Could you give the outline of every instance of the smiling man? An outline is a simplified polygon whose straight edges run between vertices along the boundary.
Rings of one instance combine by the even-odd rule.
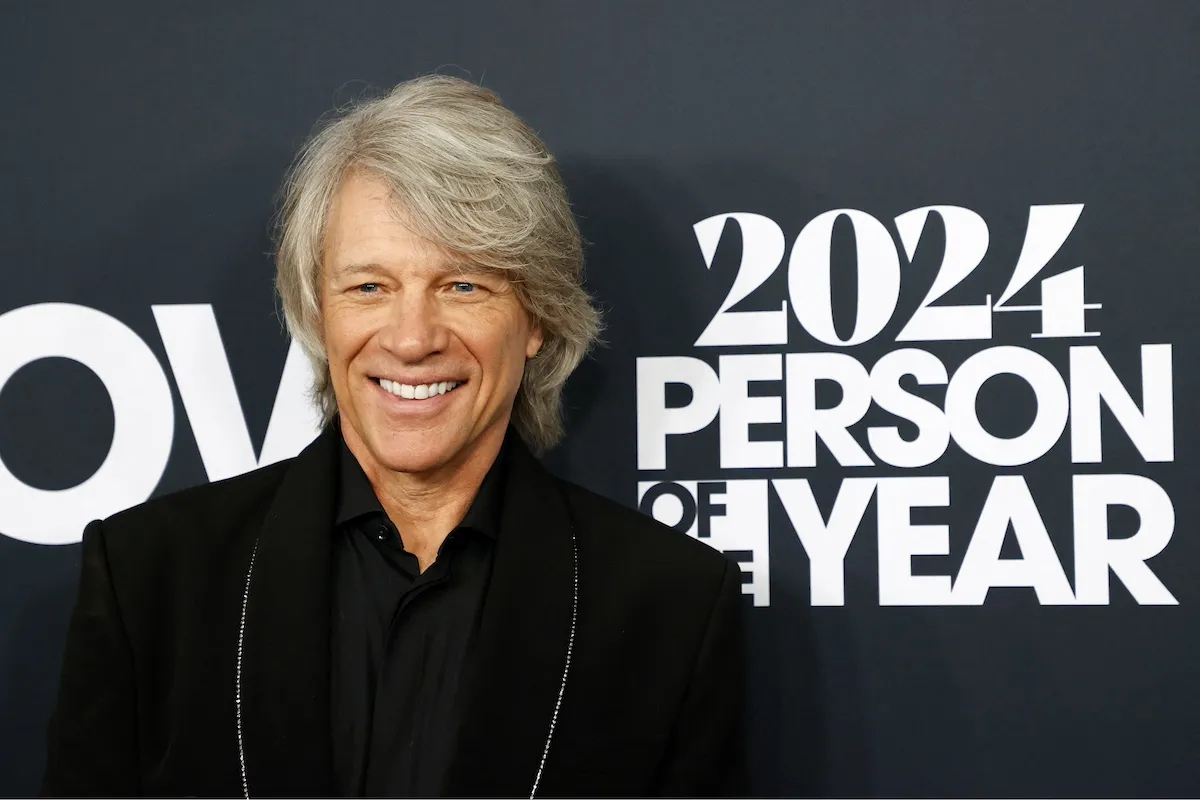
[[[599,320],[581,284],[581,240],[553,159],[533,132],[486,90],[458,79],[429,77],[411,81],[325,125],[303,149],[285,184],[279,230],[278,281],[289,328],[314,364],[325,429],[298,457],[242,476],[157,499],[86,528],[79,598],[70,625],[58,704],[51,722],[44,795],[332,796],[729,795],[743,792],[741,570],[701,543],[544,471],[535,456],[560,441],[562,386],[595,340]]]

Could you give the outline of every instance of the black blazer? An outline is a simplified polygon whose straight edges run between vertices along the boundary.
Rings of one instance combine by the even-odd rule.
[[[331,550],[339,434],[331,425],[297,457],[238,477],[164,496],[86,527],[78,599],[71,619],[56,710],[51,718],[43,795],[327,796],[331,794],[330,669]],[[708,546],[548,473],[514,435],[500,529],[456,746],[443,791],[448,796],[529,796],[540,770],[538,796],[739,794],[743,791],[742,718],[744,691],[740,569]]]

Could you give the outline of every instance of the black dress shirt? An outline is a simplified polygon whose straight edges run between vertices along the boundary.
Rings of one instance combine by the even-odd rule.
[[[340,487],[334,531],[331,702],[335,789],[343,796],[431,797],[439,794],[457,731],[459,691],[479,622],[482,603],[490,577],[502,497],[507,446],[502,449],[462,522],[446,537],[433,563],[421,574],[416,556],[405,550],[397,530],[384,511],[362,469],[343,441],[341,445]]]

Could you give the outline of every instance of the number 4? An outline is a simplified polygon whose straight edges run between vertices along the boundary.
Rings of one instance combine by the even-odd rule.
[[[1025,239],[1012,278],[993,308],[997,311],[1041,311],[1042,332],[1032,334],[1033,338],[1049,338],[1099,336],[1098,332],[1086,332],[1085,311],[1102,308],[1101,304],[1084,303],[1084,267],[1080,266],[1041,281],[1042,301],[1040,305],[1018,306],[1008,305],[1009,300],[1043,270],[1072,232],[1084,208],[1083,204],[1031,206]]]

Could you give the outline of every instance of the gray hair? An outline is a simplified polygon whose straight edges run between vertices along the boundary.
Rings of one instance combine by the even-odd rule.
[[[315,372],[314,399],[327,423],[338,410],[321,331],[321,273],[324,236],[333,199],[349,174],[358,171],[387,181],[407,221],[418,234],[450,252],[485,267],[505,270],[522,304],[545,338],[538,357],[527,361],[514,406],[512,422],[533,451],[543,453],[562,438],[562,390],[567,379],[597,340],[601,320],[582,284],[582,241],[553,157],[531,128],[503,105],[493,92],[461,79],[434,75],[403,82],[384,96],[354,104],[320,127],[301,149],[284,182],[276,232],[277,285],[288,330],[309,357]]]

